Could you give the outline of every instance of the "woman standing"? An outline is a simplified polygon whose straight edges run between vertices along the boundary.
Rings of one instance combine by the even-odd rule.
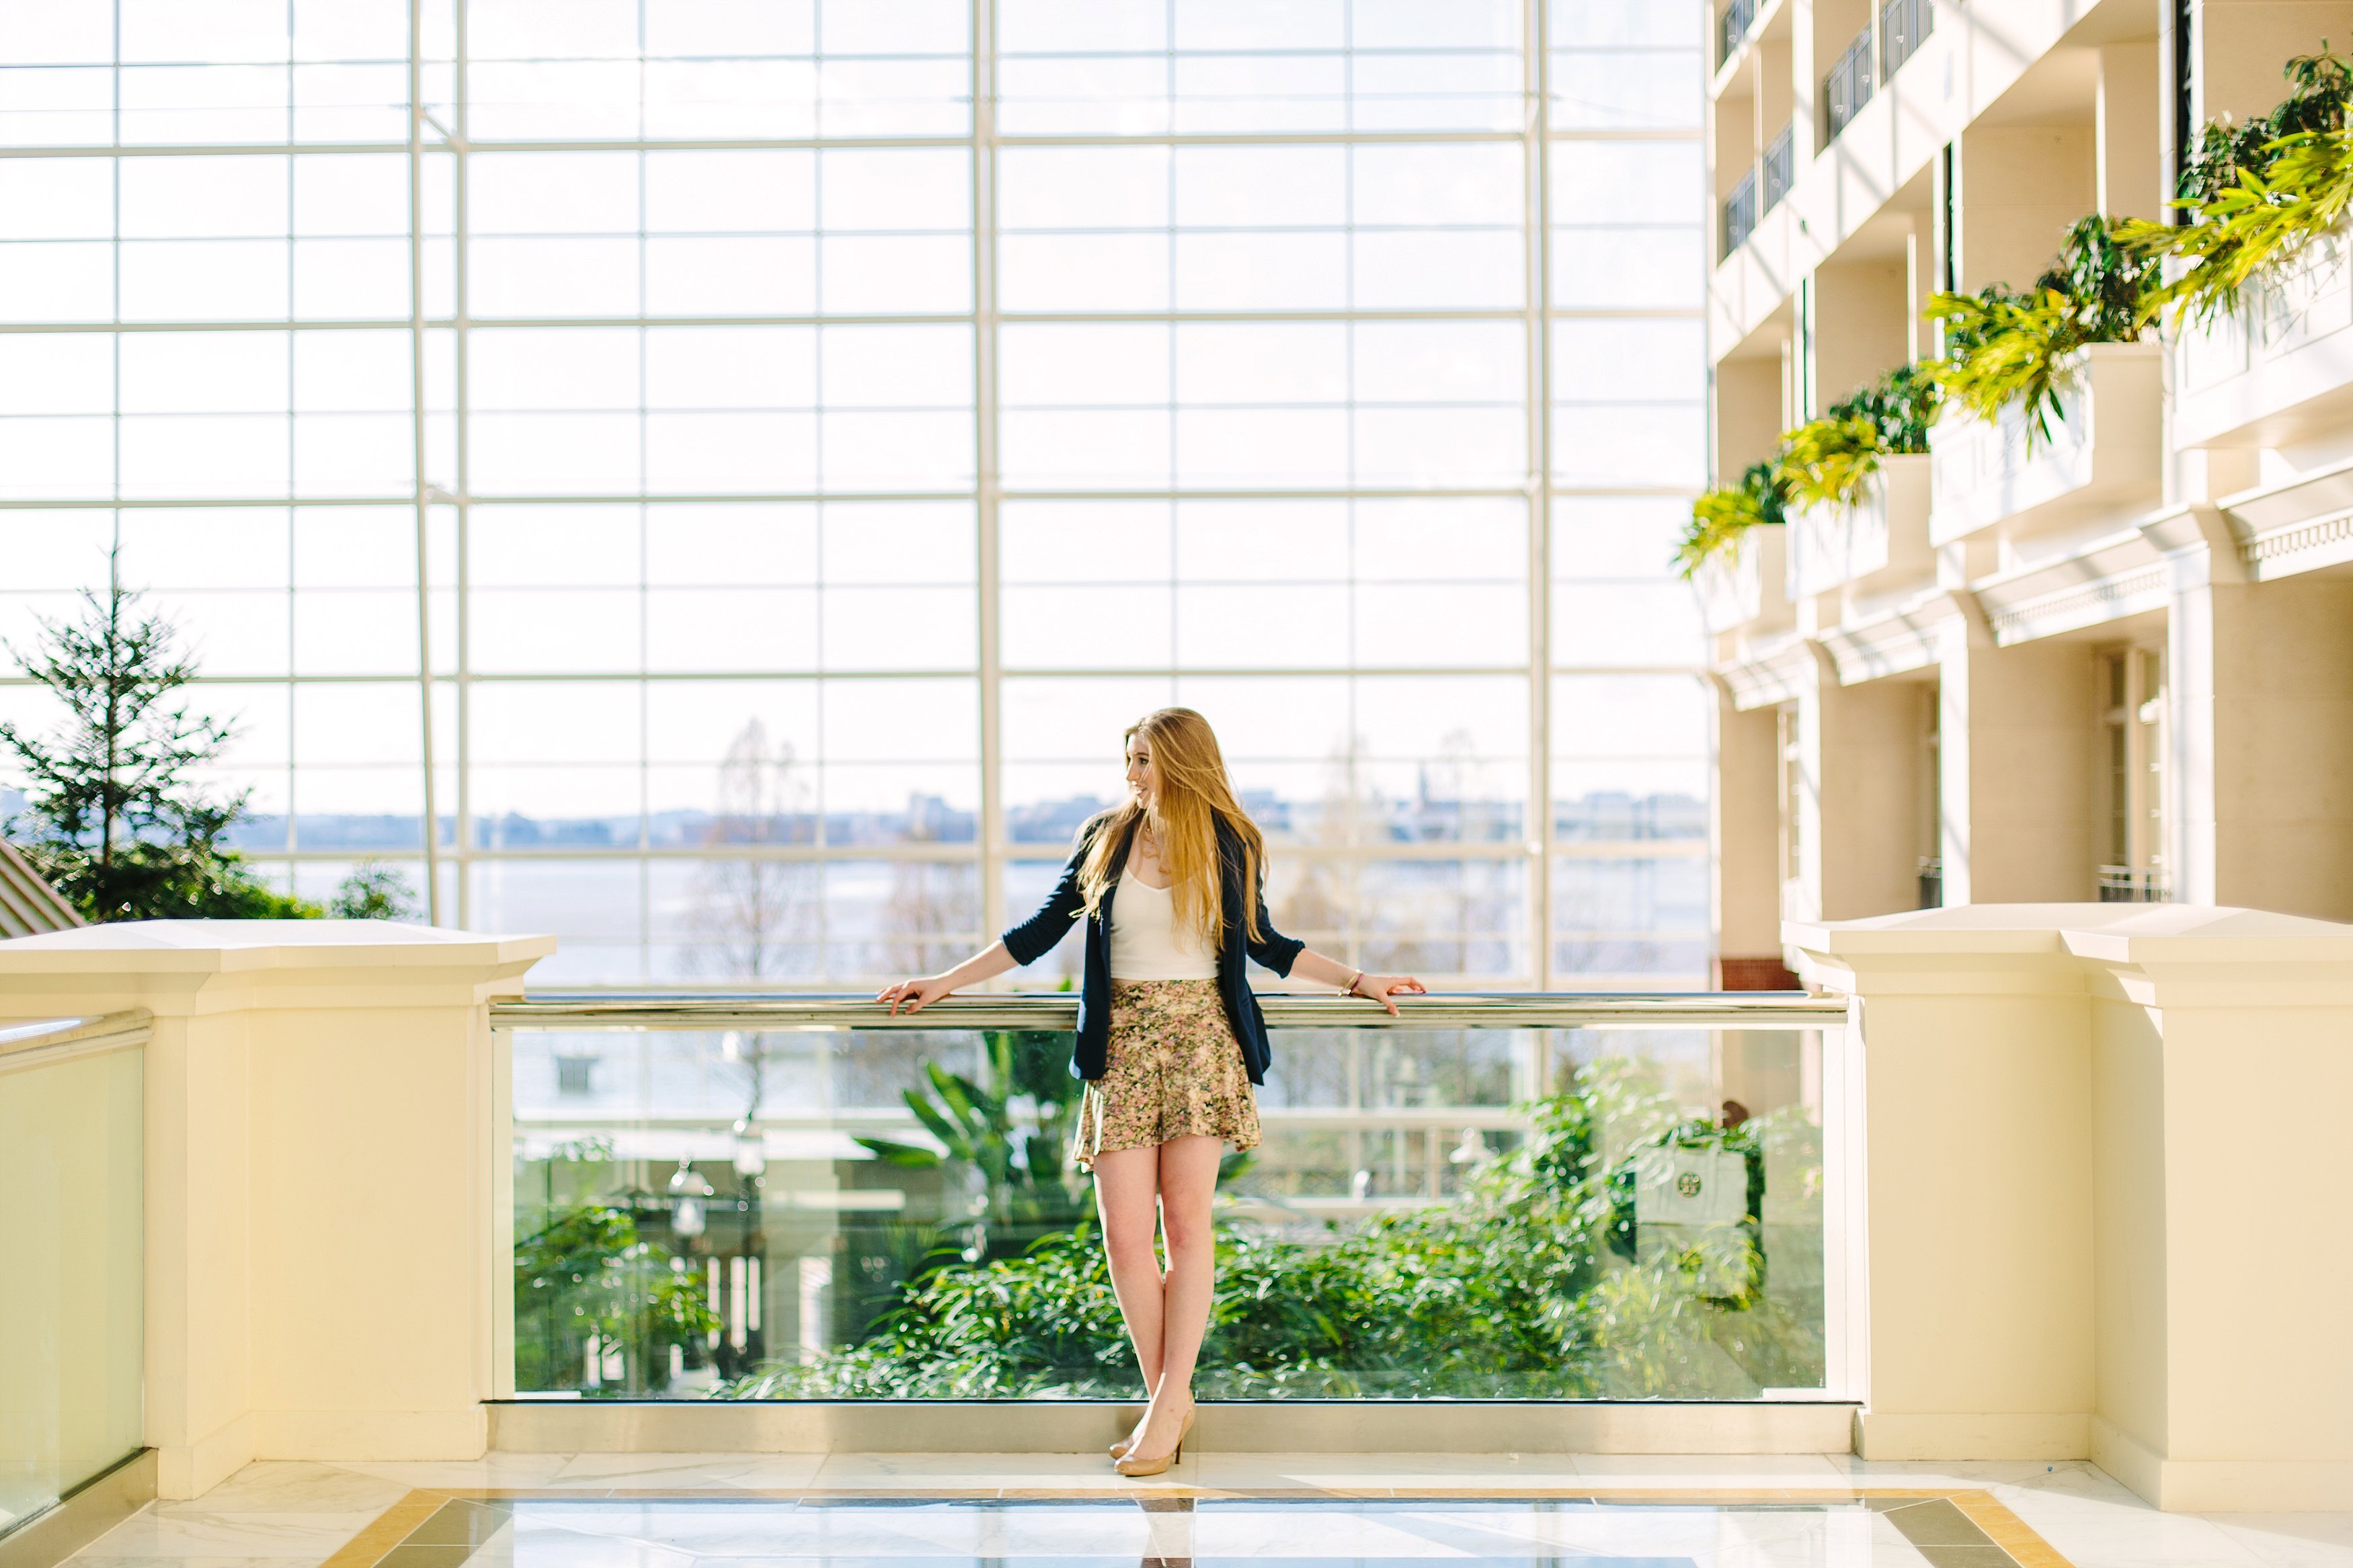
[[[1264,839],[1237,802],[1209,723],[1191,709],[1167,708],[1148,714],[1124,734],[1128,801],[1086,822],[1057,885],[1038,911],[986,950],[945,973],[890,985],[877,999],[912,1010],[1041,957],[1083,916],[1086,936],[1074,1068],[1087,1081],[1073,1159],[1094,1177],[1113,1285],[1150,1401],[1130,1437],[1112,1449],[1122,1475],[1152,1476],[1168,1468],[1194,1419],[1190,1384],[1215,1289],[1211,1205],[1224,1143],[1247,1151],[1261,1141],[1252,1086],[1262,1083],[1270,1055],[1264,1018],[1244,976],[1244,959],[1377,1001],[1395,1016],[1394,995],[1425,992],[1419,980],[1356,971],[1274,931],[1263,905]],[[1166,1237],[1167,1268],[1163,1273],[1155,1248],[1155,1227]]]

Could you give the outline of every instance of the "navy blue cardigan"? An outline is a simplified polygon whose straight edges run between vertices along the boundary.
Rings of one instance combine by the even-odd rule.
[[[1256,905],[1261,936],[1251,939],[1237,912],[1246,908],[1240,837],[1220,822],[1218,831],[1220,855],[1223,926],[1217,961],[1219,988],[1252,1083],[1262,1085],[1271,1053],[1263,1016],[1243,973],[1247,957],[1286,977],[1304,943],[1277,933],[1268,918],[1261,887],[1248,889]],[[1113,901],[1132,843],[1133,826],[1128,838],[1118,847],[1110,866],[1110,879],[1096,914],[1087,920],[1073,1074],[1092,1080],[1106,1073],[1111,1001],[1109,931]],[[1079,874],[1095,837],[1106,825],[1100,817],[1082,827],[1076,848],[1050,894],[1034,915],[1003,933],[1002,942],[1018,964],[1028,966],[1056,946],[1084,910]]]

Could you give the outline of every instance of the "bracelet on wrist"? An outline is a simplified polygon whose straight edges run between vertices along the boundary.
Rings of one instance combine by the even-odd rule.
[[[1359,969],[1340,993],[1344,996],[1356,994],[1357,986],[1366,973]]]

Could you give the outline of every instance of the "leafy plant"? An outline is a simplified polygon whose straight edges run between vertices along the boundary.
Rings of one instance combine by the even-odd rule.
[[[983,1035],[983,1069],[978,1081],[927,1062],[928,1092],[908,1089],[902,1095],[911,1112],[941,1144],[941,1150],[866,1136],[856,1141],[883,1161],[906,1169],[960,1165],[974,1194],[970,1220],[949,1228],[963,1231],[965,1260],[1015,1255],[1045,1231],[1068,1229],[1089,1211],[1087,1187],[1065,1162],[1084,1085],[1070,1073],[1068,1037],[1050,1032],[1000,1031]]]
[[[1932,374],[1921,367],[1905,364],[1829,407],[1824,416],[1785,434],[1775,458],[1750,467],[1736,484],[1704,493],[1696,501],[1674,559],[1687,581],[1706,558],[1727,547],[1757,523],[1782,523],[1788,503],[1852,505],[1862,500],[1870,479],[1884,456],[1926,452],[1927,432],[1940,406],[1943,390]]]
[[[401,871],[377,861],[363,861],[338,886],[327,912],[341,919],[402,921],[414,920],[417,917],[417,892]]]
[[[318,906],[278,893],[261,881],[218,839],[243,816],[247,795],[212,796],[192,776],[216,761],[235,731],[192,710],[182,694],[197,674],[168,619],[142,613],[138,595],[111,570],[106,594],[83,593],[84,613],[77,623],[40,620],[39,647],[29,653],[10,647],[27,676],[59,701],[67,717],[56,734],[45,737],[0,721],[0,738],[27,779],[28,808],[15,826],[20,847],[43,875],[93,921],[174,918],[313,918]]]
[[[2158,258],[2118,241],[2105,219],[2094,214],[2070,227],[2065,246],[2055,262],[2022,293],[1994,283],[1974,295],[1943,292],[1933,296],[1925,314],[1943,326],[1944,355],[1931,369],[1944,394],[1989,423],[2014,404],[2028,412],[2028,447],[2052,439],[2051,420],[2063,417],[2063,401],[2071,356],[2089,343],[2137,342],[2149,317],[2160,281]]]
[[[544,1226],[516,1241],[514,1256],[517,1320],[536,1324],[540,1332],[516,1336],[517,1385],[533,1390],[572,1387],[581,1383],[592,1336],[600,1359],[612,1346],[630,1363],[624,1379],[636,1386],[657,1388],[668,1381],[670,1346],[699,1363],[707,1336],[723,1325],[704,1299],[702,1280],[666,1248],[640,1238],[631,1213],[605,1201],[562,1205],[548,1213]]]
[[[2284,139],[2302,134],[2346,129],[2348,101],[2353,100],[2353,64],[2329,51],[2325,43],[2319,54],[2293,57],[2282,68],[2290,91],[2271,111],[2236,125],[2227,117],[2206,124],[2181,169],[2176,193],[2185,209],[2239,187],[2242,172],[2263,175],[2273,160],[2274,148]]]
[[[1694,501],[1693,510],[1673,558],[1684,580],[1692,579],[1704,561],[1729,547],[1754,526],[1784,522],[1786,502],[1790,499],[1788,485],[1775,463],[1767,461],[1751,465],[1735,485],[1705,491]]]
[[[2136,219],[2118,226],[2119,242],[2155,262],[2170,257],[2182,264],[2149,302],[2148,315],[2169,307],[2181,318],[2206,322],[2239,310],[2247,289],[2295,267],[2311,245],[2340,227],[2353,199],[2353,128],[2348,128],[2348,106],[2353,106],[2353,66],[2324,48],[2319,55],[2294,57],[2284,68],[2291,91],[2270,113],[2236,127],[2226,121],[2209,123],[2183,170],[2175,204],[2192,220],[2185,227]]]
[[[1777,463],[1790,499],[1802,504],[1851,505],[1862,499],[1883,449],[1873,423],[1859,416],[1833,412],[1785,433]]]
[[[1915,455],[1928,451],[1928,433],[1942,407],[1943,389],[1929,367],[1906,363],[1885,374],[1878,381],[1830,405],[1830,417],[1864,420],[1872,426],[1880,453]]]
[[[1852,507],[1865,499],[1870,479],[1885,456],[1927,451],[1927,432],[1941,405],[1942,390],[1931,374],[1907,363],[1829,407],[1823,416],[1785,434],[1776,460],[1790,498],[1802,503]]]

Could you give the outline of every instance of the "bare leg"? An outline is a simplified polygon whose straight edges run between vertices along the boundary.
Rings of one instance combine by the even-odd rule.
[[[1161,1217],[1167,1246],[1168,1266],[1164,1280],[1160,1370],[1134,1457],[1152,1460],[1172,1450],[1192,1405],[1191,1381],[1212,1302],[1215,1266],[1211,1210],[1223,1140],[1198,1134],[1171,1140],[1157,1150]]]
[[[1163,1278],[1155,1243],[1157,1217],[1158,1151],[1149,1146],[1102,1153],[1092,1163],[1106,1257],[1115,1296],[1138,1361],[1147,1398],[1161,1381],[1163,1355]]]

